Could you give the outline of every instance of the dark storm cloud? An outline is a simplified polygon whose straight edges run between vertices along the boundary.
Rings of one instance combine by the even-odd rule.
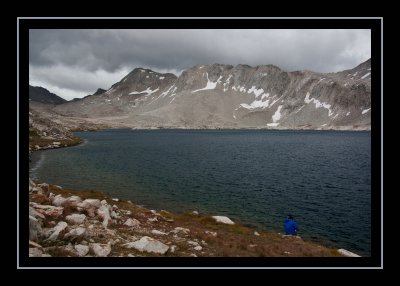
[[[351,68],[370,58],[370,30],[364,30],[30,30],[30,78],[32,82],[40,82],[77,92],[86,93],[99,87],[106,88],[120,79],[114,79],[136,67],[145,67],[163,72],[167,71],[178,73],[182,70],[198,64],[222,63],[227,64],[247,64],[251,65],[274,64],[288,71],[306,69],[321,72],[331,72]]]

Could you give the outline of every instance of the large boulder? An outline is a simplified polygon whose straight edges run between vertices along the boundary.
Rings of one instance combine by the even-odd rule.
[[[42,230],[39,220],[34,217],[30,215],[29,216],[29,240],[36,241],[38,241],[40,234],[41,236]]]
[[[44,194],[40,193],[34,193],[30,195],[30,201],[35,202],[39,204],[44,204],[49,202],[49,198]]]
[[[53,219],[56,219],[62,215],[64,207],[57,207],[49,205],[39,205],[37,204],[33,206],[36,210],[37,211],[41,213],[47,217],[49,217]]]
[[[212,218],[216,220],[216,222],[232,225],[235,224],[234,222],[227,217],[225,216],[212,216]]]
[[[106,244],[93,243],[89,244],[90,249],[93,253],[95,256],[100,257],[104,257],[108,256],[111,251],[111,245],[110,243]]]
[[[98,208],[102,206],[100,200],[96,199],[85,199],[83,202],[79,203],[78,202],[78,207],[84,208],[85,209],[93,207]]]
[[[43,194],[47,195],[49,192],[49,184],[45,183],[40,184],[36,185],[41,188],[43,192]]]
[[[164,254],[168,251],[169,247],[161,242],[150,237],[146,236],[145,236],[138,240],[130,243],[124,244],[125,247],[130,248],[134,248],[139,251],[160,254]]]
[[[66,221],[70,223],[71,224],[79,225],[84,223],[86,219],[86,216],[83,214],[73,214],[66,216]]]
[[[102,205],[97,211],[97,212],[99,216],[103,221],[102,223],[105,228],[108,226],[109,221],[111,221],[110,213],[109,210],[108,206],[104,205]]]
[[[73,203],[81,203],[82,201],[82,199],[78,196],[73,195],[73,196],[68,197],[67,200],[68,202]]]
[[[42,214],[36,211],[33,207],[29,206],[29,215],[35,218],[38,218],[45,219],[45,216]]]
[[[78,256],[82,257],[86,255],[89,251],[89,246],[80,244],[74,246],[76,252]]]
[[[47,240],[57,240],[60,234],[68,225],[66,222],[62,221],[61,221],[51,230],[51,234]]]
[[[52,205],[59,207],[63,206],[67,200],[67,199],[61,196],[62,195],[58,195],[52,198]]]
[[[344,256],[349,257],[361,257],[361,256],[347,250],[343,249],[338,249],[338,253],[339,253]]]
[[[79,238],[83,238],[86,233],[86,229],[82,227],[78,227],[78,228],[73,229],[66,234],[65,233],[64,239],[75,240]]]

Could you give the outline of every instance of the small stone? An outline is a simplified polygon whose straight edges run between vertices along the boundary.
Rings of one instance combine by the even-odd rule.
[[[119,217],[115,211],[112,211],[110,215],[112,218],[118,218]]]
[[[130,218],[126,220],[124,224],[125,225],[131,227],[137,227],[141,224],[140,223],[139,221],[135,219]]]
[[[260,235],[256,230],[254,233],[255,236],[260,236]]]
[[[197,246],[193,248],[197,251],[201,251],[202,249],[202,247],[201,246]]]
[[[193,215],[199,215],[199,212],[195,210],[195,211],[192,212]]]
[[[180,233],[188,234],[190,231],[190,229],[179,227],[175,227],[173,231],[170,232],[177,234]]]
[[[151,233],[157,235],[167,235],[167,233],[162,232],[158,230],[152,230]]]
[[[199,243],[194,241],[187,241],[188,244],[195,246],[199,246]]]
[[[42,246],[37,243],[36,243],[33,241],[29,240],[29,246],[37,247],[38,248],[42,248]]]
[[[217,232],[214,232],[206,230],[205,233],[206,234],[210,235],[214,237],[218,236],[217,235]]]

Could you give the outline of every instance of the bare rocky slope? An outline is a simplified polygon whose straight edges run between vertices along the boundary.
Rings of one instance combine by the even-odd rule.
[[[245,65],[232,66],[219,64],[195,66],[183,72],[178,78],[172,74],[163,74],[140,68],[135,69],[105,92],[97,95],[88,96],[81,100],[57,105],[53,110],[63,116],[98,119],[138,128],[252,128],[303,129],[370,129],[371,121],[371,61],[369,60],[352,69],[336,73],[317,73],[309,71],[301,71],[287,72],[273,65],[265,65],[253,67]]]

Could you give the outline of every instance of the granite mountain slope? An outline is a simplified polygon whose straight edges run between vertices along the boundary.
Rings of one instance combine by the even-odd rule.
[[[319,73],[308,71],[287,72],[273,65],[264,65],[253,67],[246,65],[235,66],[218,64],[208,65],[197,65],[185,71],[178,77],[172,74],[162,74],[146,69],[138,68],[134,70],[102,94],[88,96],[79,101],[65,103],[55,107],[54,111],[65,116],[93,118],[103,118],[139,128],[259,128],[324,129],[370,129],[371,119],[371,64],[369,60],[352,69],[334,73]]]

